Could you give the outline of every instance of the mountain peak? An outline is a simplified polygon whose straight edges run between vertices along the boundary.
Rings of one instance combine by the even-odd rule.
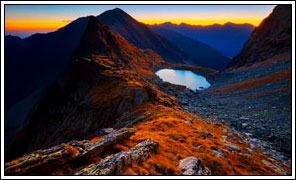
[[[89,16],[89,21],[86,29],[80,40],[80,44],[76,51],[75,56],[77,58],[83,57],[84,58],[91,58],[94,56],[102,56],[107,57],[117,64],[125,65],[129,65],[129,67],[135,66],[137,60],[135,60],[137,56],[142,56],[141,51],[134,46],[129,43],[126,39],[122,38],[119,34],[115,33],[107,26],[101,22],[94,16]]]
[[[119,8],[115,8],[111,10],[109,10],[115,12],[122,13],[126,14],[126,12]]]
[[[127,18],[132,19],[132,17],[124,11],[122,9],[118,8],[113,8],[115,9],[108,10],[97,16],[97,17],[100,21],[100,17],[103,17],[108,19],[106,20],[113,21],[116,19],[119,20]]]
[[[191,58],[178,48],[168,42],[166,39],[155,33],[147,26],[144,24],[139,22],[131,16],[119,8],[114,8],[116,9],[106,11],[99,15],[97,19],[112,29],[112,31],[118,33],[132,44],[138,48],[143,49],[151,49],[159,54],[166,60],[170,62],[177,63],[185,63],[186,60]]]
[[[114,51],[118,49],[119,45],[117,41],[116,42],[116,38],[109,28],[98,20],[95,16],[88,16],[89,21],[85,31],[81,39],[79,48],[78,48],[77,52],[79,56],[86,56],[90,54],[101,54],[110,55],[115,53]]]
[[[119,8],[113,8],[115,9],[108,10],[102,13],[103,14],[105,13],[110,14],[108,13],[120,16],[129,16],[126,12]]]

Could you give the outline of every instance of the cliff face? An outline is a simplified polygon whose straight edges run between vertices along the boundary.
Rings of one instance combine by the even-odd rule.
[[[254,63],[263,61],[274,56],[274,55],[281,54],[286,52],[291,51],[292,43],[292,5],[280,5],[275,7],[272,13],[265,19],[262,22],[253,32],[250,38],[244,46],[244,47],[240,54],[233,59],[230,63],[228,67],[235,67],[248,66],[254,64]]]

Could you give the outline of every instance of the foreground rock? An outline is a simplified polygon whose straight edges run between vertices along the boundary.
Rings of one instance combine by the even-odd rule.
[[[189,157],[181,160],[180,161],[179,166],[181,169],[183,173],[183,175],[210,175],[212,174],[210,170],[206,167],[203,166],[202,161],[195,157]]]
[[[92,143],[88,140],[78,141],[74,140],[67,143],[64,143],[45,150],[39,150],[32,153],[24,156],[18,159],[5,164],[5,175],[29,175],[46,174],[50,172],[60,168],[64,168],[71,162],[79,158],[90,158],[98,155],[104,151],[108,147],[120,141],[129,137],[134,134],[133,130],[122,130],[115,130],[113,131],[100,141]]]
[[[138,163],[145,160],[149,157],[149,153],[154,152],[154,154],[157,150],[158,144],[152,140],[148,139],[138,144],[134,147],[132,148],[128,151],[115,154],[109,156],[102,160],[98,163],[96,164],[92,164],[85,168],[74,174],[76,175],[118,175],[122,173],[131,163]]]

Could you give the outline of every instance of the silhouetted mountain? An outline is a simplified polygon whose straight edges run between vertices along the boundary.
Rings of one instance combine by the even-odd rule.
[[[87,22],[87,18],[80,18],[68,25],[54,32],[43,34],[35,34],[25,39],[21,39],[10,36],[5,36],[5,93],[5,109],[8,110],[12,105],[39,89],[47,85],[63,68],[67,63],[69,58],[73,51],[78,45],[81,36],[85,29]]]
[[[292,10],[291,5],[278,5],[268,17],[264,19],[260,25],[255,29],[250,38],[245,44],[243,49],[239,55],[235,57],[229,65],[229,68],[233,66],[238,67],[246,65],[251,65],[257,62],[263,61],[274,56],[274,55],[281,54],[286,52],[291,51],[292,43]]]
[[[216,24],[207,26],[203,26],[183,24],[177,25],[170,23],[166,23],[152,26],[153,27],[157,26],[173,31],[177,32],[192,39],[197,40],[206,44],[220,51],[223,55],[228,57],[232,57],[238,54],[242,49],[244,44],[248,39],[251,33],[254,29],[254,26],[247,24],[238,24],[228,23],[221,25]]]
[[[111,28],[113,31],[118,33],[126,39],[132,44],[141,49],[152,49],[163,57],[166,61],[174,63],[188,63],[191,58],[179,49],[167,41],[166,39],[155,33],[148,27],[142,23],[139,22],[122,10],[118,8],[114,8],[116,9],[106,11],[97,17],[99,20]]]
[[[59,74],[64,71],[74,50],[78,47],[80,39],[88,23],[88,18],[79,18],[68,25],[54,32],[46,34],[35,34],[25,39],[9,36],[5,36],[5,63],[5,116],[5,150],[7,150],[15,136],[22,132],[22,128],[26,125],[31,114],[39,100],[40,95],[43,94],[52,81],[54,81]]]
[[[220,53],[220,52],[213,48],[205,44],[182,35],[173,31],[168,30],[157,26],[153,26],[152,30],[157,33],[164,37],[171,42],[171,43],[190,55],[194,57],[199,61],[197,62],[193,62],[194,65],[197,65],[207,67],[218,70],[222,70],[225,69],[230,61],[231,60]]]
[[[13,46],[17,46],[18,47],[22,40],[20,37],[10,35],[6,35],[8,36],[5,36],[5,42],[6,40],[5,44],[5,48],[6,46],[7,50],[11,50],[12,51],[8,52],[8,55],[11,55],[11,52],[16,50],[13,49]]]

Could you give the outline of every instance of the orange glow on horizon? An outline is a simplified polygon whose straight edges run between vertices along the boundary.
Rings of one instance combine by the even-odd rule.
[[[18,30],[19,31],[27,31],[42,30],[46,30],[53,31],[65,26],[71,22],[72,21],[54,20],[6,20],[5,23],[5,30],[10,31]],[[167,22],[171,22],[171,23],[179,25],[179,24],[184,23],[191,25],[197,25],[206,26],[216,24],[224,25],[226,23],[230,22],[236,24],[244,24],[246,23],[251,24],[255,26],[258,26],[262,20],[260,19],[251,19],[247,20],[243,19],[234,19],[226,20],[228,19],[216,20],[207,20],[185,19],[167,20],[163,19],[139,19],[138,21],[145,24],[150,25],[161,24]]]
[[[46,20],[6,20],[5,23],[5,30],[10,31],[18,30],[19,31],[23,31],[40,30],[44,30],[53,31],[65,26],[70,23],[70,21]]]

